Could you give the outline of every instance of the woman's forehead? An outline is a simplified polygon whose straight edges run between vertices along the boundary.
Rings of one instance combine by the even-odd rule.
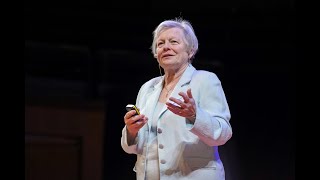
[[[182,38],[184,37],[184,33],[183,33],[182,29],[175,27],[174,28],[170,28],[166,29],[159,33],[159,35],[157,39],[168,38]]]

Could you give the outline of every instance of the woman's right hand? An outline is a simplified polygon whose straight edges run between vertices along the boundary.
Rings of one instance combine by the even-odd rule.
[[[136,111],[135,110],[131,110],[127,112],[124,117],[124,121],[126,125],[128,134],[132,138],[136,137],[139,130],[147,123],[148,119],[145,115],[141,114],[140,115],[136,115]]]

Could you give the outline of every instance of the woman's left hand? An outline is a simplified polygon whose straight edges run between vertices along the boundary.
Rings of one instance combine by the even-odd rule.
[[[175,114],[180,115],[178,116],[186,117],[186,118],[194,123],[196,116],[196,105],[191,92],[191,89],[187,89],[187,94],[183,92],[180,92],[179,95],[182,96],[183,100],[182,102],[182,100],[171,97],[170,96],[169,100],[175,102],[173,103],[167,102],[166,104],[168,109]]]

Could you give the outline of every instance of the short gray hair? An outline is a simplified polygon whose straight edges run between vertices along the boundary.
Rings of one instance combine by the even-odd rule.
[[[155,55],[156,53],[157,44],[156,41],[160,34],[161,33],[165,30],[176,27],[182,29],[184,34],[188,50],[189,53],[193,52],[193,56],[190,58],[190,62],[194,57],[195,55],[198,50],[198,40],[196,36],[193,28],[190,22],[181,18],[175,18],[177,19],[167,20],[166,20],[160,23],[153,32],[153,40],[151,48],[152,50],[152,54]]]

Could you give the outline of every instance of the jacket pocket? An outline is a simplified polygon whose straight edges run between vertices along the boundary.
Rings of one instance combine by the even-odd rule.
[[[209,169],[216,170],[217,167],[216,162],[211,159],[204,158],[200,158],[196,157],[198,158],[186,158],[185,160],[185,164],[189,169],[190,167],[190,170],[194,171],[198,169]]]

